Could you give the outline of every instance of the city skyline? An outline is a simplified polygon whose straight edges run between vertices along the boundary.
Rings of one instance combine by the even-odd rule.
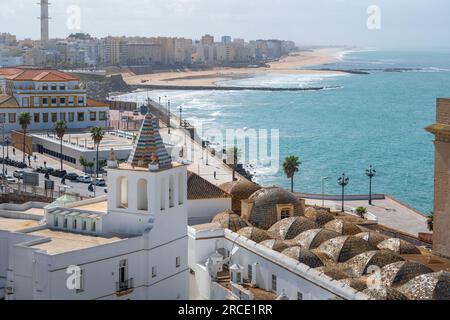
[[[401,0],[394,3],[383,1],[330,1],[323,0],[310,3],[303,1],[284,1],[283,7],[268,0],[258,1],[257,7],[254,1],[239,3],[234,0],[225,4],[216,3],[212,4],[204,0],[177,0],[163,1],[159,0],[143,1],[131,0],[127,2],[127,10],[117,10],[118,1],[108,2],[108,7],[103,0],[94,3],[83,0],[77,1],[61,1],[50,5],[50,38],[64,38],[75,32],[86,32],[95,37],[114,36],[175,36],[198,39],[205,33],[213,34],[218,39],[224,35],[248,39],[290,39],[301,45],[346,45],[388,47],[441,47],[446,45],[440,42],[449,28],[445,26],[445,14],[450,8],[450,4],[443,0],[436,0],[433,6],[422,0],[410,1]],[[39,22],[36,18],[39,14],[39,7],[30,1],[21,0],[0,4],[0,31],[16,34],[19,39],[27,38],[39,39]],[[71,14],[66,11],[75,5],[81,9],[81,29],[71,29],[67,27],[67,22]],[[366,12],[371,5],[376,5],[380,10],[380,29],[370,30],[367,26],[367,21],[371,15]],[[18,13],[22,15],[24,23],[18,26],[15,22]],[[419,21],[430,21],[426,25]],[[112,20],[120,23],[111,24]]]

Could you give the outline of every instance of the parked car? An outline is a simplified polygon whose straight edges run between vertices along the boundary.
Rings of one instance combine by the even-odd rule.
[[[92,182],[92,178],[88,175],[81,175],[83,176],[79,176],[77,179],[78,182],[85,183],[90,183]]]
[[[41,168],[40,173],[45,174],[47,173],[52,174],[52,172],[56,171],[53,168],[49,167],[44,167],[46,168]]]
[[[55,177],[62,178],[67,174],[67,171],[65,170],[56,170],[52,172],[49,174]]]
[[[13,174],[13,177],[19,179],[19,180],[23,178],[23,175],[25,171],[21,169],[17,169],[19,170],[15,170]]]
[[[63,177],[66,179],[72,181],[76,181],[78,179],[79,175],[75,173],[68,173]]]
[[[94,185],[99,186],[106,186],[106,183],[104,179],[102,178],[95,178],[93,181]]]
[[[16,179],[11,175],[7,175],[3,176],[3,174],[0,174],[0,178],[1,180],[5,180],[8,183],[16,183]]]

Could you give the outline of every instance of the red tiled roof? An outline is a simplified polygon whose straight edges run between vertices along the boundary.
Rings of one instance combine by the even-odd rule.
[[[0,108],[18,108],[19,106],[15,98],[11,96],[4,94],[0,94]]]
[[[188,200],[212,199],[223,198],[231,198],[231,196],[218,187],[206,180],[194,173],[188,170]]]
[[[88,99],[87,102],[87,106],[90,107],[98,107],[109,106],[109,104],[105,102],[98,101],[96,100]]]
[[[26,81],[38,81],[42,82],[61,81],[76,81],[80,79],[71,75],[57,70],[49,69],[10,68],[4,68],[0,70],[0,74],[5,75],[7,80]]]

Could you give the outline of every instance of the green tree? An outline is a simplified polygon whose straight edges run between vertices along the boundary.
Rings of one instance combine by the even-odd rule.
[[[19,123],[23,131],[23,163],[25,163],[25,159],[26,141],[26,131],[31,122],[31,117],[30,113],[26,112],[24,112],[19,115]]]
[[[286,157],[284,162],[283,165],[283,170],[287,177],[291,179],[291,192],[295,191],[294,190],[294,176],[296,172],[299,172],[299,170],[301,163],[298,157],[294,156],[289,156],[287,157]]]
[[[96,146],[96,173],[97,179],[99,176],[99,147],[101,142],[103,138],[105,133],[101,127],[92,127],[90,133],[91,133],[91,137],[94,142],[94,143]]]
[[[86,172],[86,169],[88,165],[88,161],[82,156],[80,156],[79,161],[80,165],[83,167],[83,171]]]
[[[356,212],[360,218],[364,219],[365,217],[366,212],[367,214],[367,209],[364,207],[357,207],[356,210]]]
[[[434,214],[432,211],[431,213],[427,220],[427,226],[429,231],[433,231],[434,223]]]
[[[55,130],[56,134],[60,140],[60,162],[61,172],[63,169],[63,138],[67,130],[66,122],[62,120],[60,120],[56,122],[55,126]]]
[[[90,174],[92,174],[93,170],[94,165],[95,166],[94,162],[90,161],[87,161],[86,166],[89,170]]]
[[[227,162],[229,165],[230,163],[233,170],[232,176],[232,180],[235,181],[236,180],[235,175],[236,169],[240,161],[242,155],[241,150],[237,147],[235,146],[230,148],[226,151],[227,158]]]

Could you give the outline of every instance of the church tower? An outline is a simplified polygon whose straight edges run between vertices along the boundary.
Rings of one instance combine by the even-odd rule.
[[[450,99],[439,99],[437,101],[437,118],[436,123],[427,127],[426,130],[435,135],[435,158],[434,199],[433,250],[438,254],[446,257],[450,257]]]

